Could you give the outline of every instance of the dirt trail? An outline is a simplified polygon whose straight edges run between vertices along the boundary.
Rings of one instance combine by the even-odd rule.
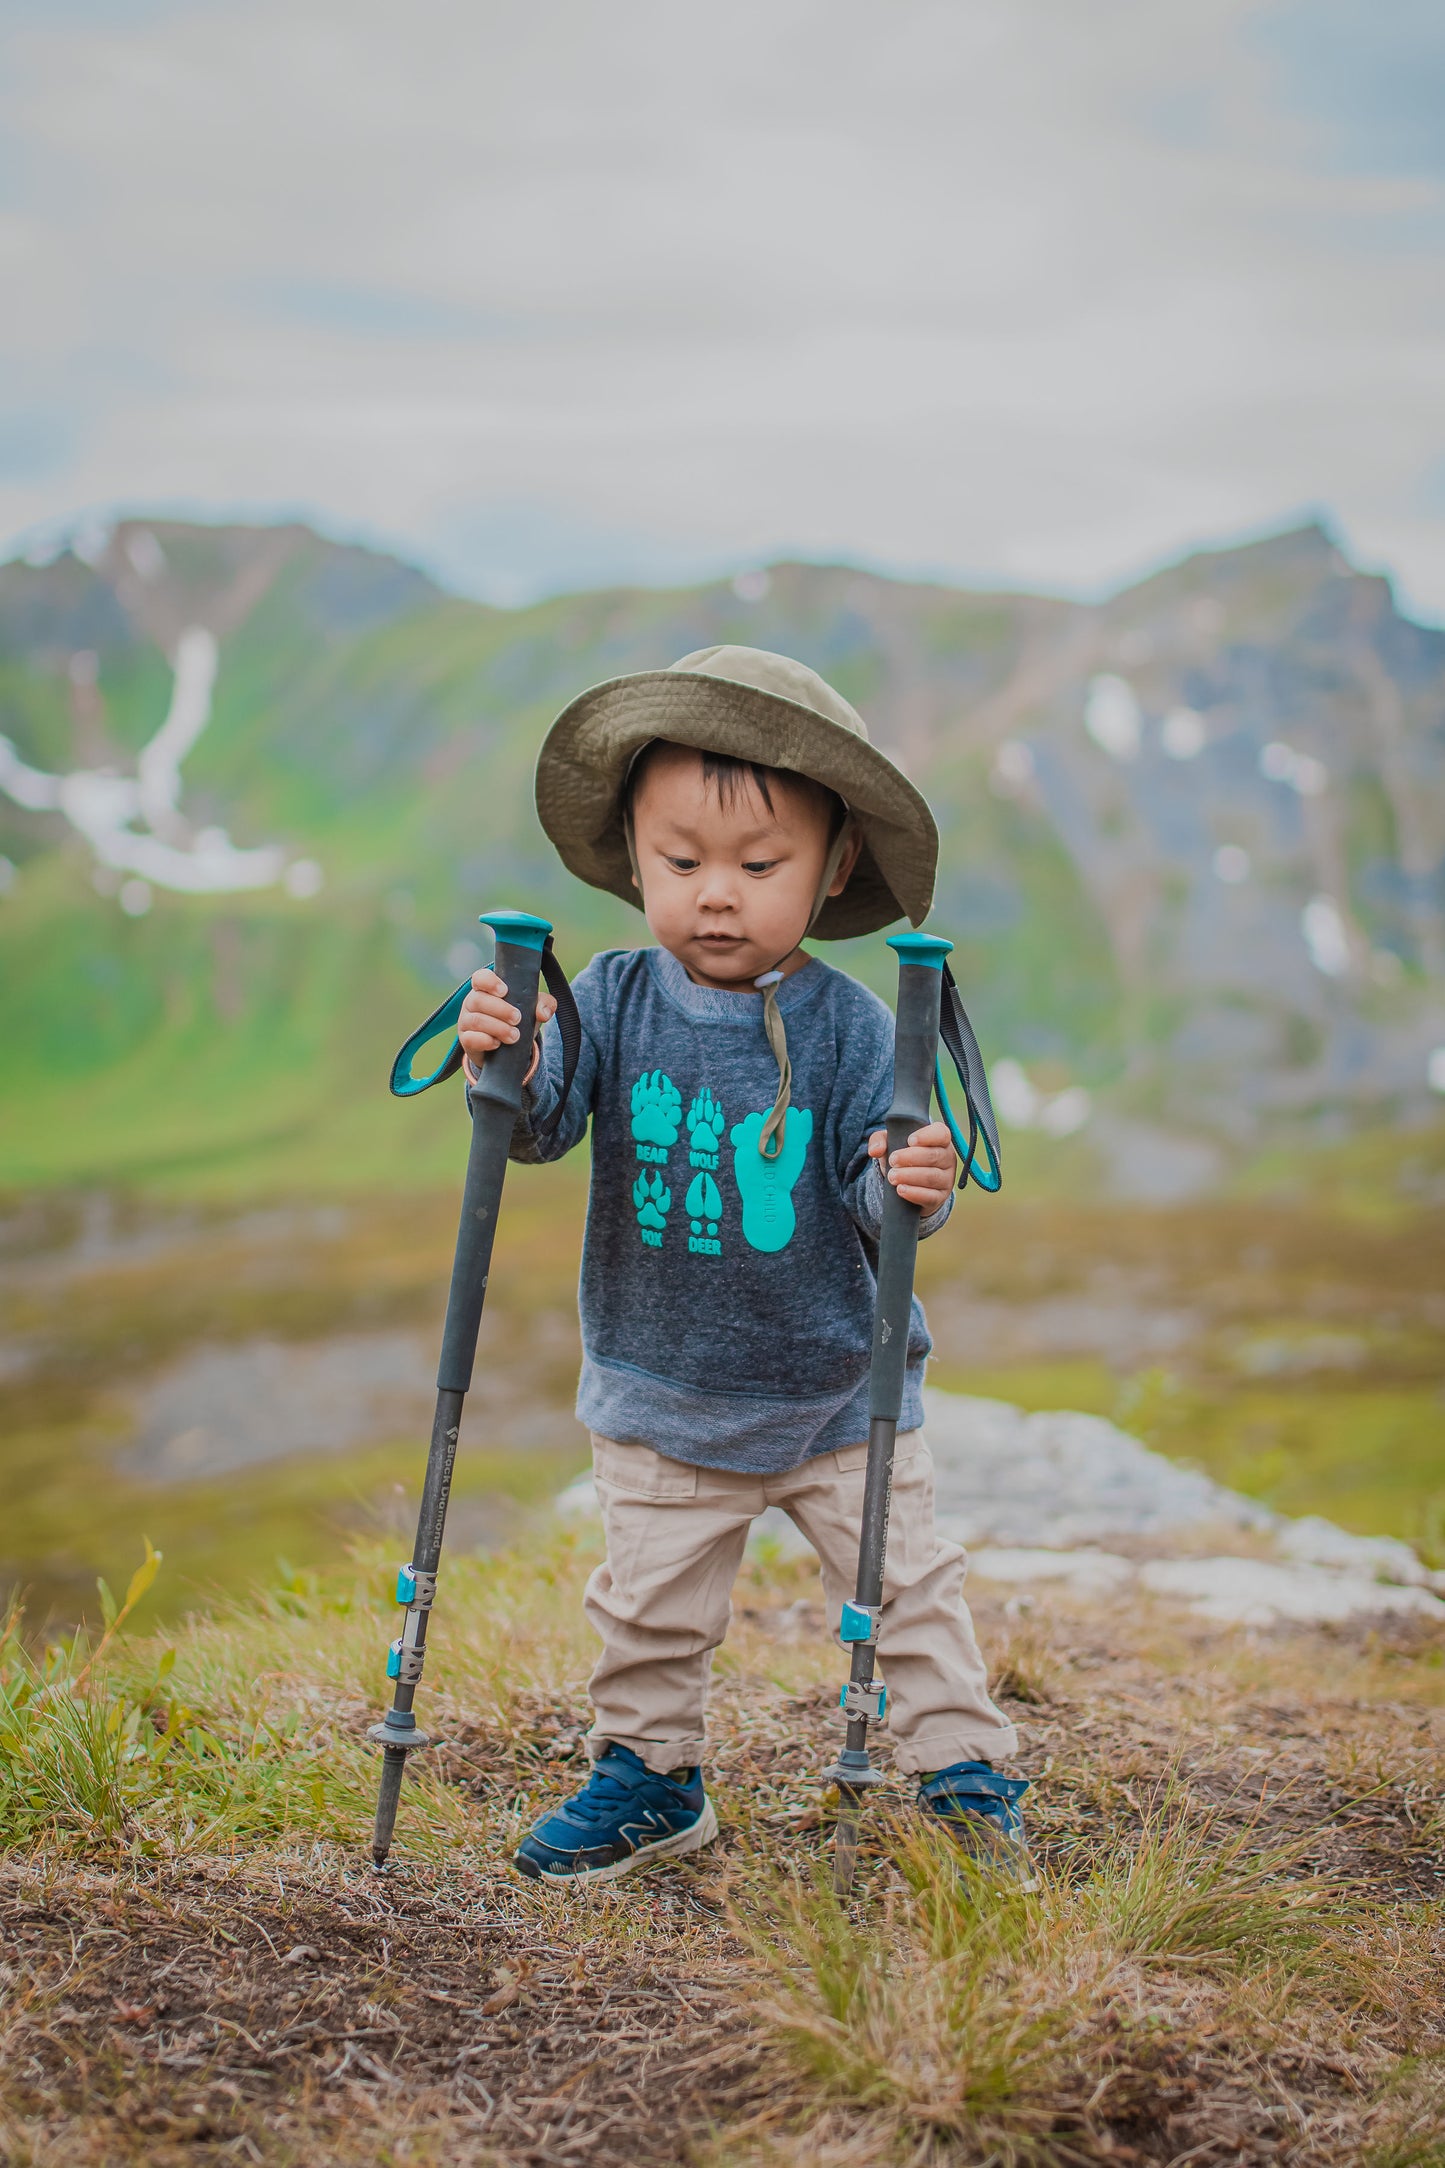
[[[811,2115],[809,2091],[760,2012],[771,1989],[735,1927],[782,1867],[807,1867],[827,1838],[816,1776],[836,1738],[832,1688],[785,1696],[768,1681],[768,1649],[822,1632],[821,1612],[797,1600],[739,1611],[734,1661],[718,1680],[712,1786],[724,1816],[724,1844],[712,1853],[578,1900],[516,1881],[500,1856],[518,1786],[537,1799],[576,1782],[579,1697],[539,1700],[524,1737],[504,1746],[479,1727],[453,1726],[444,1773],[475,1802],[479,1848],[464,1865],[439,1870],[407,1864],[404,1807],[399,1863],[379,1880],[354,1852],[73,1862],[14,1858],[0,1876],[6,1991],[0,2034],[0,2153],[18,2165],[272,2161],[328,2168],[363,2162],[563,2163],[628,2168],[711,2157],[754,2162]],[[978,1609],[984,1640],[1008,1652],[1000,1692],[1026,1731],[1036,1850],[1051,1872],[1078,1882],[1176,1789],[1260,1842],[1302,1839],[1305,1867],[1368,1893],[1382,1945],[1416,1948],[1445,1901],[1445,1715],[1439,1707],[1440,1630],[1412,1622],[1246,1636],[1201,1622],[1062,1598],[1046,1614],[985,1598]],[[1434,1986],[1343,2018],[1305,1985],[1268,2037],[1249,2038],[1197,1971],[1155,1975],[1147,2027],[1111,2043],[1111,2087],[1088,2111],[1060,2100],[1073,2160],[1309,2167],[1370,2159],[1379,2088],[1398,2057],[1445,2052],[1438,1950]],[[899,1885],[880,1849],[888,1810],[872,1813],[873,1858],[860,1895],[877,1912]],[[928,2158],[966,2165],[975,2156],[941,2143]]]
[[[6,2031],[10,2141],[63,2161],[242,2159],[337,2161],[376,2159],[387,2142],[442,2143],[448,2159],[675,2161],[678,2130],[749,2098],[759,2059],[736,1994],[737,1957],[713,1912],[680,1896],[641,1896],[650,1947],[600,1961],[575,1932],[549,1936],[547,1918],[488,1875],[399,1872],[382,1881],[343,1867],[329,1874],[287,1866],[270,1874],[212,1864],[58,1876],[12,1868],[0,1894],[7,1958],[24,1981]],[[688,1926],[674,1926],[660,1907],[686,1909]]]

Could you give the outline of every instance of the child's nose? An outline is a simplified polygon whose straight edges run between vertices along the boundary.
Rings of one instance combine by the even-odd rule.
[[[724,869],[715,869],[705,874],[699,890],[699,901],[702,908],[708,910],[734,909],[736,902],[735,885]]]

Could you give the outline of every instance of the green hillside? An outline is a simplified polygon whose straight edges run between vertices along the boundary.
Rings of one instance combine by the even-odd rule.
[[[222,826],[240,850],[271,846],[321,867],[320,892],[177,893],[155,880],[135,917],[73,817],[0,793],[0,851],[15,870],[0,910],[0,1184],[115,1181],[169,1189],[374,1185],[450,1165],[454,1109],[394,1110],[383,1091],[387,1059],[402,1034],[451,983],[478,909],[508,901],[553,915],[566,961],[642,933],[636,914],[582,889],[558,868],[531,811],[530,774],[540,736],[561,703],[586,684],[721,640],[787,648],[826,671],[937,805],[945,854],[934,924],[951,933],[987,1054],[1019,1060],[1043,1096],[1076,1083],[1133,1113],[1264,1133],[1427,1112],[1427,1052],[1445,1033],[1440,984],[1444,640],[1398,617],[1383,585],[1352,573],[1319,529],[1196,561],[1099,609],[906,585],[843,568],[780,566],[762,583],[573,596],[507,612],[448,597],[411,569],[296,528],[251,530],[127,522],[96,561],[0,566],[0,730],[28,769],[69,780],[130,776],[166,713],[176,642],[193,626],[213,634],[220,654],[210,719],[187,755],[175,830],[185,848]],[[1102,675],[1128,668],[1142,735],[1135,755],[1111,758],[1080,723]],[[1321,975],[1298,932],[1301,908],[1322,888],[1336,898],[1349,960],[1336,976]],[[1328,794],[1309,803],[1261,775],[1259,749],[1285,733],[1331,777]],[[1183,701],[1211,733],[1207,754],[1189,763],[1166,757],[1167,719]],[[1249,885],[1224,887],[1210,867],[1231,838],[1252,857]],[[878,943],[845,960],[887,984]]]

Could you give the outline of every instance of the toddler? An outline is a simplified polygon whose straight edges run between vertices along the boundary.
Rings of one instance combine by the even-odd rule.
[[[854,1585],[864,1476],[875,1268],[885,1181],[920,1209],[925,1237],[949,1216],[957,1163],[948,1126],[932,1121],[889,1157],[883,1124],[892,1094],[892,1016],[878,997],[802,949],[805,934],[842,938],[928,912],[938,840],[925,800],[874,745],[854,709],[810,669],[780,656],[728,645],[584,692],[554,723],[538,760],[537,803],[544,828],[574,874],[641,906],[656,946],[599,954],[575,980],[582,1048],[560,1123],[542,1136],[559,1095],[563,1053],[545,992],[512,1157],[553,1160],[592,1133],[592,1173],[580,1287],[583,1363],[577,1413],[589,1429],[607,1549],[584,1600],[603,1649],[591,1677],[590,1780],[525,1837],[515,1863],[528,1877],[596,1882],[709,1843],[719,1826],[703,1782],[707,1685],[752,1519],[780,1505],[817,1553],[833,1627]],[[921,1380],[931,1339],[915,1298],[895,1468],[879,1656],[887,1684],[895,1765],[919,1779],[919,1802],[977,1851],[1018,1855],[1022,1783],[994,1769],[1017,1748],[1013,1727],[993,1704],[963,1594],[964,1553],[934,1529],[931,1461],[922,1431]],[[476,972],[458,1024],[470,1080],[489,1051],[518,1037],[520,1018],[495,972]]]

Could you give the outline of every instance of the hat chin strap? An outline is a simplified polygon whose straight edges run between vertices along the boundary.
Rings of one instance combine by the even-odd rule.
[[[777,989],[785,976],[778,965],[754,979],[753,986],[763,994],[763,1026],[780,1073],[777,1093],[759,1134],[758,1151],[768,1161],[776,1159],[784,1149],[786,1116],[791,1097],[791,1067],[784,1020],[777,999]],[[807,921],[800,935],[784,952],[784,957],[791,955],[812,930],[822,910],[856,829],[852,816],[846,817],[828,852]],[[632,873],[641,899],[643,891],[631,816],[624,813],[623,828]]]
[[[784,1148],[786,1116],[791,1097],[791,1064],[787,1045],[785,1023],[776,997],[784,975],[778,966],[754,979],[753,985],[764,994],[763,1017],[764,1030],[779,1068],[779,1089],[758,1137],[758,1153],[768,1161],[778,1158]],[[784,954],[790,956],[812,929],[823,908],[856,828],[851,816],[844,821],[829,850],[807,923],[799,937]]]

